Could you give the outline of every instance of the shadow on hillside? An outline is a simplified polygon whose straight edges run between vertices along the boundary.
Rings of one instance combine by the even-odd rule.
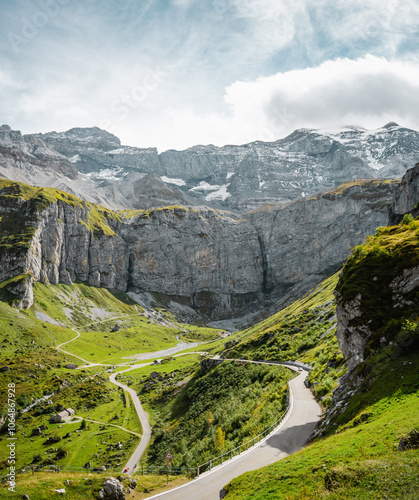
[[[317,425],[317,421],[313,421],[302,425],[298,425],[285,429],[278,434],[269,437],[264,445],[273,448],[275,448],[284,453],[291,454],[302,448],[307,442]]]

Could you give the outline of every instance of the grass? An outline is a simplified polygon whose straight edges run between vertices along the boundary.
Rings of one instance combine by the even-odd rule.
[[[268,467],[239,477],[228,486],[227,500],[304,499],[318,498],[335,499],[397,499],[401,498],[416,499],[419,488],[419,458],[417,450],[397,452],[400,439],[419,427],[419,373],[416,368],[419,362],[418,351],[394,360],[389,359],[370,376],[368,389],[355,396],[328,437],[319,439],[301,451]]]
[[[138,437],[114,426],[88,422],[86,428],[82,430],[80,422],[73,423],[53,424],[49,423],[49,417],[62,409],[72,407],[78,415],[128,428],[140,433],[141,427],[132,409],[124,403],[119,391],[102,376],[98,375],[94,377],[81,380],[74,384],[64,385],[56,395],[51,398],[53,405],[42,404],[18,418],[16,425],[17,450],[17,468],[25,467],[31,464],[83,467],[86,462],[90,461],[92,466],[109,464],[113,466],[122,466],[138,443]],[[7,435],[3,434],[0,440],[0,452],[3,457],[7,454]],[[68,454],[64,457],[57,460],[57,451],[62,447]],[[48,443],[47,439],[52,436],[58,436],[57,443]],[[123,451],[117,450],[115,446],[117,442],[122,442]],[[42,429],[41,435],[35,435],[33,431],[38,428]],[[0,468],[4,468],[6,464],[1,463]]]
[[[49,473],[45,472],[25,473],[17,476],[17,483],[16,492],[7,491],[7,484],[4,483],[0,485],[0,495],[3,500],[16,499],[17,494],[21,496],[26,493],[33,500],[48,500],[58,495],[54,490],[64,488],[66,491],[65,498],[71,498],[71,500],[91,500],[96,499],[99,491],[102,487],[107,477],[118,475],[117,472],[108,472],[104,474],[90,474],[87,472],[71,472]],[[166,484],[166,475],[157,475],[143,476],[137,473],[135,477],[137,484],[136,488],[126,495],[126,499],[140,500],[161,492],[167,489]],[[169,476],[169,489],[178,486],[186,482],[187,478],[183,476]],[[130,480],[127,478],[122,481],[125,490],[129,486]]]
[[[142,209],[134,210],[128,209],[124,210],[120,210],[116,213],[127,219],[131,219],[137,216],[141,216],[141,218],[152,218],[156,215],[160,213],[167,215],[172,214],[179,218],[185,217],[186,213],[191,212],[198,213],[198,210],[192,207],[187,207],[179,205],[171,205],[167,206],[149,209]],[[207,209],[211,211],[215,212],[217,210]]]
[[[93,287],[82,283],[76,283],[71,286],[35,283],[34,288],[35,303],[27,313],[32,317],[41,317],[70,326],[75,326],[81,334],[80,338],[62,348],[91,362],[111,364],[127,362],[127,358],[138,353],[151,352],[173,347],[178,343],[177,336],[183,341],[206,341],[219,337],[225,331],[194,325],[189,325],[177,322],[173,315],[162,309],[156,311],[161,319],[171,326],[164,326],[146,317],[141,307],[128,296],[120,292],[112,292],[106,289]],[[122,328],[116,332],[111,332],[116,323]]]
[[[62,284],[53,285],[36,282],[33,287],[35,301],[29,312],[35,317],[40,314],[69,327],[81,327],[110,318],[140,314],[143,310],[128,296],[120,292],[113,292],[104,288],[98,288],[79,282],[70,286]]]
[[[125,356],[167,348],[177,344],[176,335],[184,335],[189,340],[203,340],[220,337],[220,330],[174,322],[172,315],[162,310],[156,312],[156,316],[174,327],[163,326],[148,319],[141,308],[126,295],[80,283],[69,286],[36,283],[34,287],[35,303],[29,310],[19,310],[4,302],[0,302],[0,366],[7,366],[10,370],[0,374],[0,417],[7,412],[7,383],[16,384],[16,401],[18,410],[26,407],[36,399],[48,394],[56,394],[51,397],[52,405],[43,402],[17,419],[17,436],[20,443],[18,467],[28,466],[39,454],[41,463],[46,460],[61,466],[83,466],[87,460],[94,465],[124,463],[137,442],[142,429],[129,395],[108,382],[104,366],[91,367],[87,369],[71,370],[64,368],[67,363],[82,364],[80,360],[56,350],[57,345],[74,338],[76,333],[68,327],[76,325],[81,334],[81,339],[65,345],[64,349],[91,361],[104,361],[108,363],[126,362]],[[81,423],[64,424],[60,430],[58,425],[49,424],[50,415],[68,407],[74,408],[77,416],[86,419],[88,429],[78,432]],[[186,355],[164,363],[151,369],[160,371],[165,366],[175,371],[197,363],[199,355]],[[107,449],[111,440],[121,441],[125,455],[118,456],[119,450]],[[44,446],[47,436],[56,433],[62,438],[56,445]],[[5,456],[7,442],[4,434],[0,438],[0,453]],[[33,429],[44,427],[42,435],[29,437]],[[55,460],[60,446],[68,453],[65,457]],[[121,331],[109,332],[116,322],[121,326]],[[146,377],[151,372],[145,367]],[[132,435],[121,427],[137,434]],[[49,453],[45,453],[48,448],[54,448]],[[71,437],[63,438],[70,431]]]

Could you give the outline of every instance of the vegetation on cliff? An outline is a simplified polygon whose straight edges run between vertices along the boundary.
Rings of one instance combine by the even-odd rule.
[[[56,203],[61,202],[74,208],[78,208],[85,212],[85,218],[79,220],[96,236],[103,235],[114,237],[115,233],[108,223],[112,221],[122,221],[121,215],[107,208],[88,202],[83,201],[75,196],[54,188],[42,188],[0,178],[0,207],[4,207],[0,221],[0,254],[5,251],[18,252],[29,248],[35,232],[39,212]]]
[[[418,304],[419,296],[418,286],[412,286],[401,296],[397,297],[396,281],[401,280],[412,270],[419,267],[419,219],[413,219],[411,215],[406,215],[400,225],[378,228],[375,235],[368,237],[365,243],[355,247],[344,267],[342,274],[336,289],[339,299],[343,303],[358,299],[360,315],[351,320],[350,326],[367,325],[372,334],[369,340],[369,351],[371,355],[380,349],[380,339],[395,341],[406,329],[402,330],[406,321],[419,322]]]

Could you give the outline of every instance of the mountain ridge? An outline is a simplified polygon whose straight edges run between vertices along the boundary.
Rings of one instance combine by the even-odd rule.
[[[208,205],[214,208],[224,208],[242,213],[270,203],[282,204],[323,191],[329,190],[346,181],[362,178],[401,178],[410,166],[415,164],[419,156],[419,133],[391,122],[373,131],[354,127],[331,131],[311,129],[298,129],[286,137],[273,142],[256,141],[250,144],[221,146],[197,145],[182,151],[168,150],[159,154],[156,148],[139,148],[122,145],[117,137],[97,127],[71,129],[65,132],[20,135],[20,141],[8,125],[0,128],[0,175],[31,184],[54,187],[73,193],[85,200],[106,205],[110,208],[154,208],[161,204],[162,196],[156,195],[151,201],[137,195],[137,189],[146,175],[157,174],[161,179],[152,186],[156,193],[162,189],[161,181],[174,190],[171,201],[193,205]],[[22,151],[22,142],[37,142],[50,156],[52,165],[59,160],[65,164],[65,171],[37,165],[38,159],[25,155],[20,162],[12,161],[10,151]]]

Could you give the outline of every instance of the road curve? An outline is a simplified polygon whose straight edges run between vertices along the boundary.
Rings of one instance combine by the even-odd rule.
[[[307,371],[302,371],[298,376],[289,382],[290,408],[288,415],[274,433],[269,436],[258,445],[223,465],[201,475],[185,485],[151,497],[163,500],[218,500],[220,490],[234,478],[248,471],[255,470],[273,463],[299,450],[305,445],[315,428],[321,416],[321,410],[310,390],[305,386],[304,382],[307,375]]]
[[[149,423],[148,417],[142,406],[137,394],[135,390],[115,380],[116,376],[120,373],[125,373],[131,370],[126,370],[122,372],[112,374],[109,379],[112,383],[122,388],[130,394],[142,426],[142,436],[139,444],[129,459],[124,468],[129,468],[128,472],[131,473],[136,465],[138,464],[151,439],[151,427]],[[139,365],[143,367],[153,363]],[[130,369],[138,368],[140,366],[134,366]]]

